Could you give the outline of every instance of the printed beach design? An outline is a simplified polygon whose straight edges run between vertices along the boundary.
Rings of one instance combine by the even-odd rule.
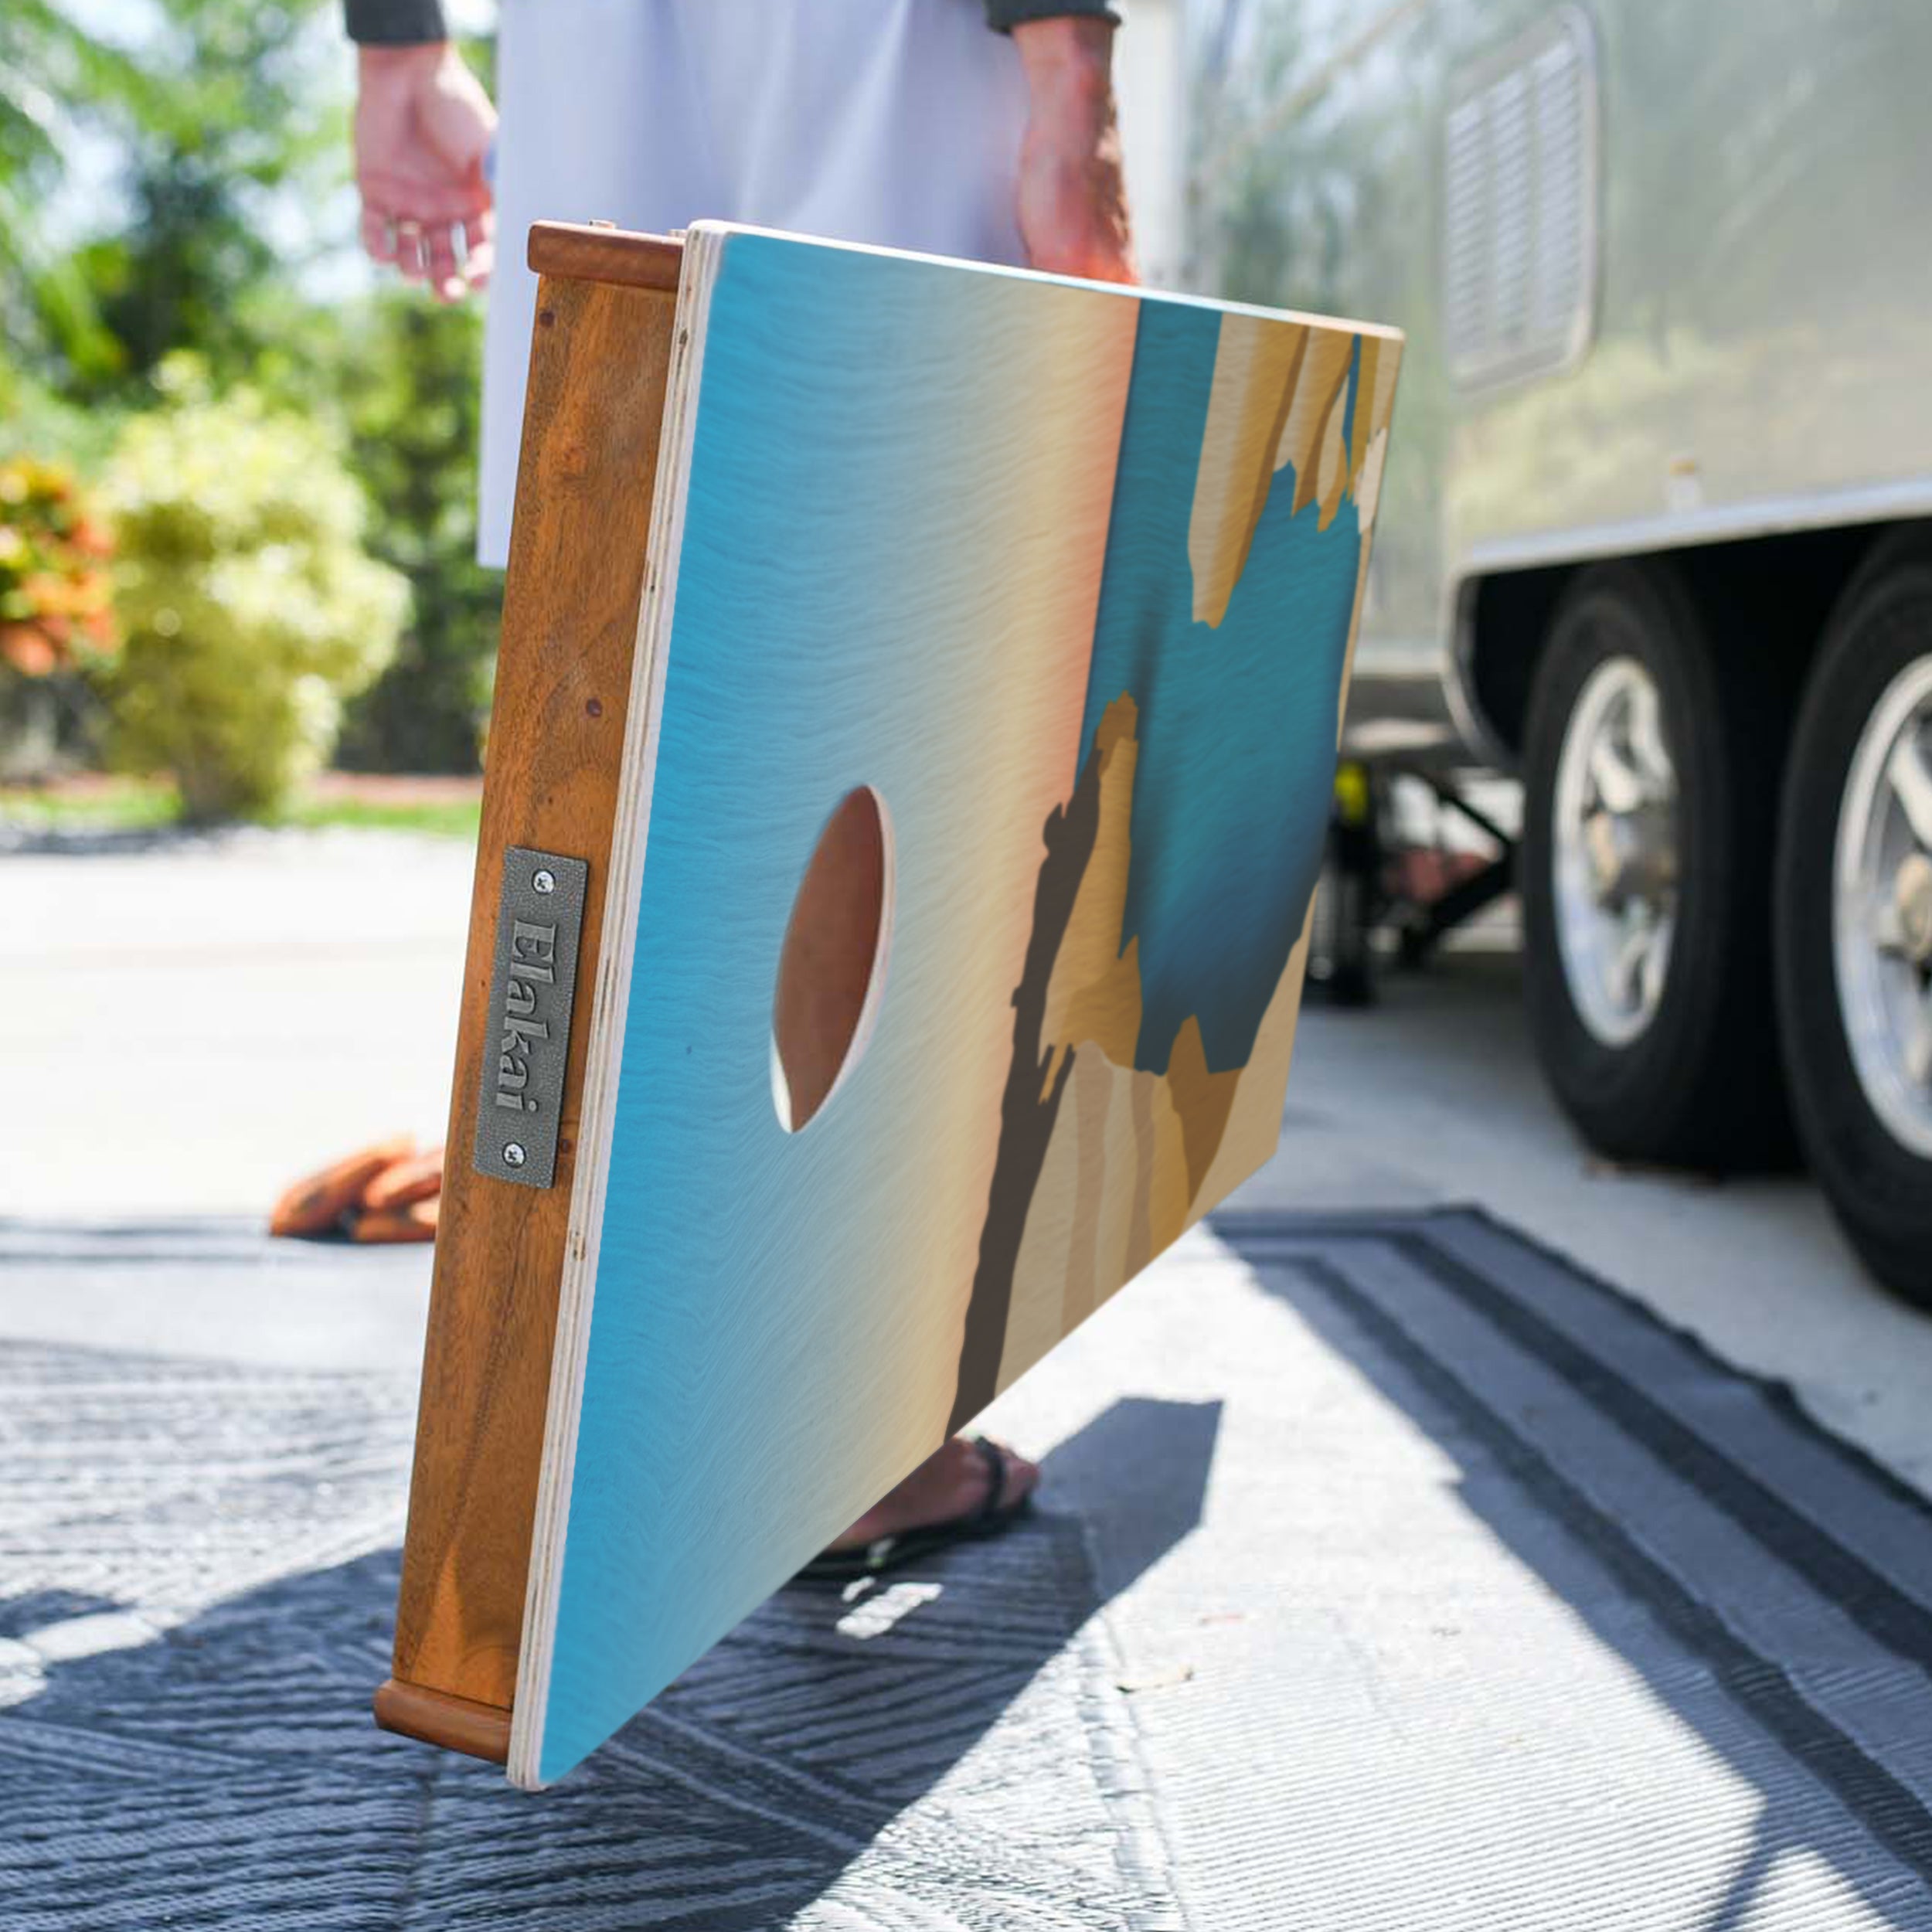
[[[1359,612],[1400,344],[1395,335],[753,233],[697,230],[719,255],[701,326],[682,518],[544,1716],[542,1776],[575,1762],[1270,1155],[1277,1135],[1350,645]],[[891,949],[866,1049],[803,1131],[787,1133],[773,1104],[770,1043],[774,976],[794,896],[828,815],[861,784],[883,801],[893,841]]]
[[[952,1424],[958,1426],[1271,1155],[1277,1138],[1304,963],[1307,914],[1318,870],[1348,651],[1359,616],[1399,352],[1396,342],[1239,314],[1148,303],[1141,310],[1082,731],[1083,767],[1070,798],[1049,826],[1027,972],[1014,999],[1018,1016],[992,1195],[967,1320]]]

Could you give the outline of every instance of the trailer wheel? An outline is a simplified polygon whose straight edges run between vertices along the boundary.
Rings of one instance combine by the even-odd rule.
[[[1526,737],[1525,815],[1520,865],[1527,1008],[1539,1061],[1560,1101],[1590,1145],[1609,1158],[1723,1171],[1788,1158],[1789,1124],[1777,1052],[1770,953],[1769,876],[1786,707],[1781,685],[1759,655],[1742,649],[1720,664],[1713,639],[1675,568],[1655,562],[1597,566],[1580,574],[1557,604],[1532,694]]]
[[[1777,878],[1776,930],[1780,1023],[1801,1138],[1816,1176],[1861,1257],[1883,1282],[1922,1304],[1932,1306],[1932,545],[1911,539],[1886,549],[1857,580],[1834,616],[1808,689],[1784,790]]]

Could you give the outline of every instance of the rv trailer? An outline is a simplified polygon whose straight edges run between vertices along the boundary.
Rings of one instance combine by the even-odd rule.
[[[1219,295],[1393,319],[1409,335],[1355,675],[1349,737],[1426,761],[1476,760],[1521,778],[1524,818],[1515,858],[1530,1030],[1549,1085],[1588,1143],[1609,1158],[1722,1171],[1774,1163],[1800,1147],[1866,1262],[1893,1287],[1932,1304],[1932,7],[1789,0],[1194,0],[1189,17],[1191,274]]]

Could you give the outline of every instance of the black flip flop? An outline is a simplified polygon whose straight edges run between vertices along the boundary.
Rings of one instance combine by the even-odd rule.
[[[1007,1484],[1007,1465],[1000,1447],[982,1436],[969,1439],[985,1463],[991,1478],[985,1498],[973,1512],[847,1548],[827,1549],[802,1566],[791,1580],[808,1583],[842,1583],[871,1577],[928,1556],[959,1543],[981,1539],[1002,1532],[1030,1510],[1032,1491],[1003,1505],[1000,1501]]]

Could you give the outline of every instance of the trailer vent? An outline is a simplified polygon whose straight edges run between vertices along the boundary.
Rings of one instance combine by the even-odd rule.
[[[1597,269],[1597,111],[1594,39],[1586,15],[1565,8],[1451,85],[1446,124],[1444,162],[1444,313],[1450,373],[1458,383],[1474,386],[1548,372],[1573,363],[1587,348],[1593,323]]]

